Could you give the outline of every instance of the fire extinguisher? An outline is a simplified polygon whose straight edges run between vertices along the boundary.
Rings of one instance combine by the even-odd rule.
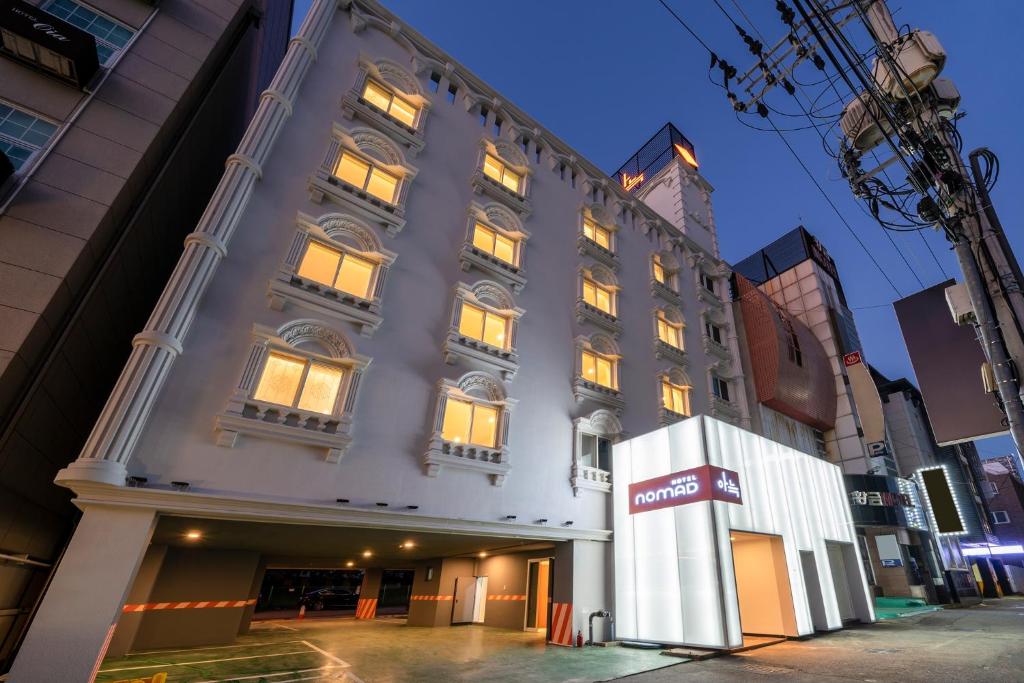
[[[575,643],[575,647],[579,648],[583,648],[583,640],[582,631],[578,630]]]

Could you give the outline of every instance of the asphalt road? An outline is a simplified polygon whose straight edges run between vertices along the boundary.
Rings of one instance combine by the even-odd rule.
[[[802,641],[791,641],[749,652],[697,662],[690,662],[622,679],[628,683],[709,682],[740,682],[778,680],[816,682],[895,682],[904,683],[945,681],[999,683],[1024,681],[1024,598],[1006,598],[970,608],[950,609],[848,629]]]

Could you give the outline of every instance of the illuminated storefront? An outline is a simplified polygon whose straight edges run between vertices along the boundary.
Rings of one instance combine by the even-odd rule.
[[[621,639],[720,648],[740,647],[745,633],[797,636],[841,628],[845,620],[874,620],[841,470],[826,461],[702,415],[615,445],[614,452],[614,499],[616,635]]]

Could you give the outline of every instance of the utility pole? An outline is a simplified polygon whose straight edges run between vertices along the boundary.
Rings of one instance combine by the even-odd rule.
[[[1024,403],[1016,370],[1008,348],[1006,335],[1018,333],[1024,303],[1015,260],[987,219],[986,212],[994,216],[985,187],[980,188],[981,198],[974,194],[968,171],[955,144],[941,126],[934,125],[940,118],[934,99],[922,94],[921,102],[926,107],[916,118],[907,120],[919,139],[936,134],[944,152],[932,180],[937,190],[947,198],[946,216],[940,220],[953,244],[973,309],[982,346],[995,378],[996,389],[1005,411],[1010,432],[1018,449],[1024,446]],[[875,70],[876,81],[881,73],[888,82],[905,81],[909,75],[907,65],[899,63],[906,52],[903,48],[907,41],[899,33],[884,0],[860,0],[862,14],[878,47],[880,69]],[[988,257],[990,277],[985,278],[985,266],[979,262],[975,249],[983,249]],[[1001,324],[994,302],[1000,298],[1004,301],[1003,320],[1012,324]],[[908,62],[917,55],[907,55]]]

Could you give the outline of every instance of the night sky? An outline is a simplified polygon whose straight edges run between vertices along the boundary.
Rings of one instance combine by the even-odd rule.
[[[913,371],[890,303],[900,297],[884,279],[778,137],[756,114],[742,120],[770,131],[756,131],[739,123],[721,89],[707,80],[708,54],[656,0],[570,0],[494,3],[475,0],[388,0],[383,4],[609,174],[667,121],[672,121],[694,143],[702,173],[716,189],[713,200],[723,259],[736,262],[801,223],[822,240],[837,264],[862,340],[867,360],[886,376],[913,378]],[[1017,227],[1024,210],[1024,183],[1024,137],[1017,130],[1022,81],[1017,34],[1024,23],[1024,4],[1005,0],[968,3],[889,0],[897,22],[932,31],[950,55],[942,75],[958,84],[967,116],[959,124],[966,151],[986,145],[1001,158],[1001,174],[992,198],[1017,254],[1024,254],[1024,237]],[[959,273],[954,257],[943,237],[934,233],[891,233],[895,246],[853,197],[814,129],[786,133],[786,137],[904,297]],[[744,70],[754,60],[724,14],[711,0],[666,0],[717,55]],[[768,45],[784,36],[785,30],[771,0],[737,0]],[[767,100],[777,111],[800,116],[772,115],[780,130],[809,125],[796,103],[780,89]],[[1002,455],[1013,448],[1009,437],[978,442],[982,455]],[[719,0],[725,10],[753,36],[758,38],[731,0]],[[798,72],[805,84],[822,78],[812,67]],[[311,0],[296,0],[296,29]],[[812,98],[822,92],[824,84],[805,88]],[[820,101],[824,105],[838,98],[829,90]],[[830,139],[838,132],[821,128]]]

